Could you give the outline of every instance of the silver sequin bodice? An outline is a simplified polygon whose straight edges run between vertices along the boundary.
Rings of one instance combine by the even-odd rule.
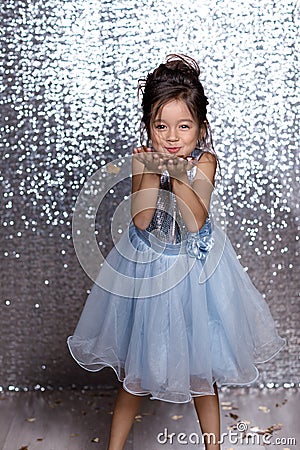
[[[156,208],[151,221],[146,230],[152,233],[161,240],[168,243],[175,244],[179,243],[187,237],[187,230],[183,220],[174,194],[173,193],[169,174],[166,169],[162,174],[160,180],[160,187],[156,204]],[[193,180],[196,172],[196,167],[194,167],[187,172],[190,184]],[[198,160],[202,153],[201,153],[196,156]]]

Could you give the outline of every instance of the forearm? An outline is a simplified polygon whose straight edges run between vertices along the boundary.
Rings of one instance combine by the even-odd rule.
[[[172,180],[172,185],[173,193],[176,195],[176,199],[184,222],[186,226],[190,232],[197,232],[204,224],[207,217],[208,213],[207,209],[197,193],[189,184],[187,177],[179,180],[174,178]]]
[[[143,229],[147,228],[153,216],[156,206],[158,191],[160,184],[160,175],[156,173],[150,172],[144,172],[138,190],[132,194],[131,205],[131,214],[134,223],[138,228]]]

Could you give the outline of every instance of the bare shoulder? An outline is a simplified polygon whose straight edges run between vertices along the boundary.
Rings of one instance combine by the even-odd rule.
[[[198,169],[195,175],[194,182],[196,182],[199,180],[207,179],[213,184],[214,184],[215,176],[217,165],[217,157],[213,154],[209,152],[204,152],[200,157],[197,164],[197,169]]]
[[[216,166],[217,164],[217,157],[213,153],[206,151],[204,152],[203,152],[198,161],[198,164],[209,163],[211,163]]]

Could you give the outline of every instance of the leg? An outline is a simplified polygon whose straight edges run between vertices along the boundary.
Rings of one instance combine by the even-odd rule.
[[[131,394],[124,390],[122,385],[120,385],[117,395],[115,403],[111,426],[108,450],[121,450],[123,449],[134,419],[140,405],[141,397],[136,395]]]
[[[213,435],[209,443],[208,436],[204,436],[205,446],[206,450],[220,450],[220,444],[217,442],[220,441],[220,418],[219,403],[218,392],[216,384],[214,384],[214,388],[215,396],[211,395],[202,396],[194,397],[194,403],[197,414],[200,424],[202,433],[210,433],[215,435],[215,443],[214,445]]]

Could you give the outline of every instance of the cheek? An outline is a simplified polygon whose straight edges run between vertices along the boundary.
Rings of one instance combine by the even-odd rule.
[[[200,133],[198,131],[194,133],[191,137],[191,141],[193,141],[197,142],[198,138],[200,137]]]

